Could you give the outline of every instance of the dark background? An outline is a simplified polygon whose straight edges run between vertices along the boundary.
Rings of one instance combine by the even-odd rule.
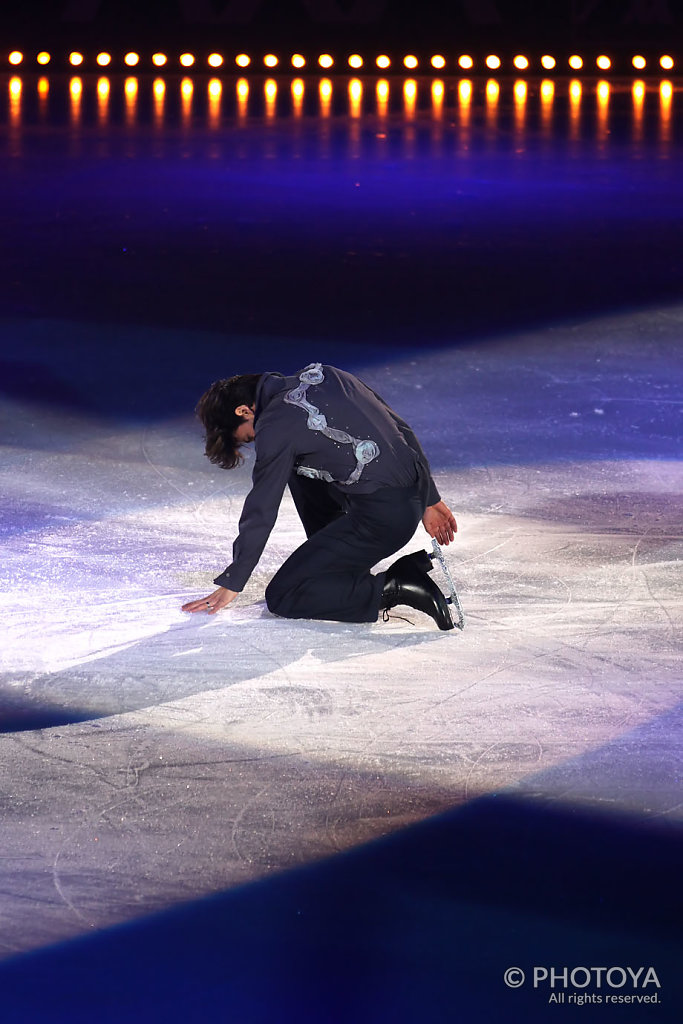
[[[15,4],[4,4],[0,19],[6,48],[57,45],[87,45],[184,46],[217,45],[226,46],[331,46],[352,48],[405,46],[446,49],[493,47],[510,50],[519,47],[585,47],[618,51],[634,47],[671,47],[683,25],[682,5],[669,0],[449,0],[280,0],[63,0],[28,0]]]

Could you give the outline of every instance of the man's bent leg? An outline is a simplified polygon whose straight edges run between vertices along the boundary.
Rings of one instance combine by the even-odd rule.
[[[306,618],[352,622],[372,622],[377,620],[384,578],[383,574],[374,577],[369,571],[376,563],[396,551],[410,540],[420,520],[423,508],[416,488],[403,489],[384,489],[373,494],[356,496],[350,499],[348,512],[311,536],[283,565],[266,589],[266,602],[272,613],[291,618]]]
[[[340,492],[324,481],[305,477],[292,472],[288,483],[289,489],[300,519],[309,538],[314,534],[344,514],[343,497]]]

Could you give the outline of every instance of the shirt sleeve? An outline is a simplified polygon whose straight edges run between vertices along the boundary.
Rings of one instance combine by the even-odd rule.
[[[379,394],[368,388],[375,397],[386,409],[401,433],[409,448],[414,451],[427,475],[429,483],[427,498],[428,507],[441,501],[441,497],[432,476],[428,460],[415,434],[412,429],[386,402]]]
[[[284,491],[294,466],[294,453],[285,439],[275,445],[268,445],[267,451],[258,451],[252,475],[252,487],[245,501],[239,523],[239,533],[233,545],[233,562],[213,581],[218,585],[236,592],[241,592],[259,560],[275,523]]]

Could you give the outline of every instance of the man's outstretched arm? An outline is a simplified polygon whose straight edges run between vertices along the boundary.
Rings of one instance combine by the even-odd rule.
[[[238,536],[233,546],[233,563],[213,581],[220,584],[217,590],[206,597],[182,605],[182,611],[215,613],[230,604],[238,596],[258,561],[276,520],[282,496],[293,466],[293,455],[287,442],[278,439],[272,449],[257,455],[252,478],[252,487],[245,501],[240,519]],[[236,591],[223,583],[239,587]]]

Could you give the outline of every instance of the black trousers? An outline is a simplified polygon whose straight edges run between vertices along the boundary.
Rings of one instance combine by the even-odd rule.
[[[425,506],[424,486],[420,480],[411,488],[384,488],[371,494],[350,496],[329,483],[293,475],[289,482],[290,490],[308,538],[283,564],[266,589],[266,603],[271,612],[287,618],[305,618],[352,622],[373,622],[377,620],[385,573],[372,575],[370,569],[378,562],[396,551],[409,541],[422,517]]]

